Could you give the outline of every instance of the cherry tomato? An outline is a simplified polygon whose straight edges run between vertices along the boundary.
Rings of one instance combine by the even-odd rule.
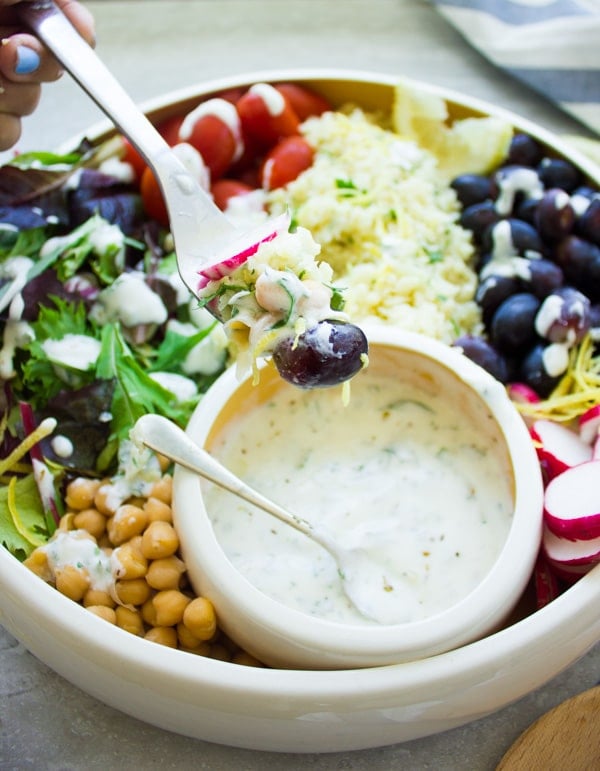
[[[243,95],[245,88],[241,87],[233,87],[222,91],[215,95],[218,97],[225,100],[235,105],[239,99]]]
[[[147,166],[142,175],[140,185],[140,191],[144,208],[148,216],[156,220],[165,227],[169,227],[169,220],[167,210],[163,198],[161,190],[151,169]]]
[[[129,164],[133,169],[136,179],[139,181],[146,167],[146,163],[144,159],[126,137],[122,137],[123,149],[121,159],[124,162]]]
[[[179,131],[180,140],[191,144],[201,155],[211,174],[211,179],[215,180],[222,176],[243,151],[242,134],[239,116],[234,106],[228,101],[221,99],[212,99],[203,103],[185,117]]]
[[[226,209],[230,199],[239,195],[243,195],[253,191],[253,187],[238,180],[223,178],[214,183],[211,187],[211,193],[216,204],[223,211]]]
[[[300,136],[293,136],[282,139],[267,155],[261,169],[260,179],[262,187],[267,190],[282,187],[297,178],[300,173],[310,167],[313,161],[314,151],[305,139]]]
[[[281,83],[274,86],[276,90],[284,96],[300,120],[303,121],[312,116],[318,116],[327,111],[331,111],[332,107],[328,100],[309,88],[292,83]]]
[[[181,141],[179,137],[179,130],[185,116],[177,115],[166,119],[157,124],[156,128],[168,144],[172,146]]]
[[[264,148],[272,147],[281,137],[297,134],[300,120],[285,97],[270,84],[260,83],[252,86],[238,101],[236,105],[244,134]]]

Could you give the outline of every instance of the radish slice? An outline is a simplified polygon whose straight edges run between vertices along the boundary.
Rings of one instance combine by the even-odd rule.
[[[600,538],[600,460],[592,460],[573,467],[552,479],[547,486],[544,499],[544,515],[547,526],[554,534],[569,539],[589,540]]]
[[[561,424],[548,420],[541,419],[534,422],[530,429],[531,436],[536,444],[538,456],[550,479],[577,465],[592,460],[592,448],[580,438],[576,432]]]
[[[199,271],[199,278],[198,290],[204,289],[210,281],[217,281],[230,274],[257,252],[261,244],[272,240],[281,233],[288,231],[291,219],[289,213],[285,213],[264,223],[259,227],[244,235],[232,243],[229,248],[234,253],[222,258],[217,257],[215,262]]]
[[[586,540],[571,540],[557,535],[546,525],[543,530],[542,549],[551,566],[560,568],[573,575],[581,571],[586,573],[586,568],[590,569],[600,562],[600,537]]]
[[[508,394],[512,401],[519,404],[535,404],[540,402],[541,400],[537,392],[525,383],[517,382],[508,384],[507,388]]]
[[[579,417],[579,434],[582,440],[590,445],[594,444],[595,440],[598,438],[600,430],[600,405],[594,405]]]

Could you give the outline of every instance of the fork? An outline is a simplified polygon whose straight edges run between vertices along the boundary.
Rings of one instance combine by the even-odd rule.
[[[256,249],[259,243],[274,237],[286,224],[282,217],[275,218],[253,231],[243,232],[236,228],[215,204],[212,198],[185,167],[166,142],[93,50],[80,35],[52,0],[27,0],[15,6],[20,18],[41,40],[65,69],[140,153],[154,173],[161,188],[167,209],[181,278],[193,295],[197,296],[202,285],[231,271],[231,258],[238,257],[238,264]],[[214,304],[210,303],[206,308],[221,321]]]

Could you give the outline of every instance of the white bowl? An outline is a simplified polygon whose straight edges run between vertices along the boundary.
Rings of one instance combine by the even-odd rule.
[[[175,470],[173,490],[174,515],[189,576],[197,592],[211,599],[218,611],[219,623],[232,639],[270,666],[324,669],[392,664],[437,654],[481,637],[498,626],[515,606],[531,575],[541,540],[543,489],[540,467],[528,430],[502,385],[459,351],[427,337],[387,326],[365,327],[369,341],[369,365],[353,382],[349,404],[343,408],[340,388],[330,392],[317,389],[300,396],[296,389],[283,381],[272,364],[263,368],[257,385],[250,374],[240,382],[235,367],[228,369],[210,388],[194,412],[187,431],[193,440],[213,452],[220,435],[239,424],[240,417],[256,412],[258,425],[270,421],[275,393],[285,400],[304,398],[318,414],[335,410],[334,399],[339,400],[343,420],[356,427],[361,422],[353,404],[360,388],[369,389],[384,376],[399,385],[385,399],[407,398],[400,384],[405,383],[440,411],[460,408],[460,425],[488,449],[484,460],[503,481],[497,482],[484,506],[488,514],[485,540],[496,524],[505,541],[487,549],[481,542],[465,561],[484,551],[491,561],[482,568],[480,581],[458,594],[452,602],[407,623],[361,625],[353,620],[343,623],[306,613],[260,591],[233,565],[212,526],[210,506],[203,497],[200,477],[180,467]],[[233,513],[245,519],[236,530],[241,544],[257,543],[253,553],[264,567],[257,579],[280,582],[294,569],[288,562],[307,544],[294,534],[283,576],[273,576],[274,562],[267,552],[279,546],[263,544],[272,529],[268,517],[256,514],[250,519],[236,508]],[[296,472],[282,446],[264,461],[268,464],[265,479],[293,477]],[[354,462],[329,438],[330,424],[312,429],[311,442],[330,448],[342,465]],[[443,507],[444,494],[452,499],[453,491],[438,491],[429,484],[419,494],[427,513]],[[295,578],[295,584],[305,585],[322,554],[313,549]],[[420,474],[421,468],[409,468],[406,482],[398,483],[391,494],[402,506],[412,477]],[[329,504],[343,508],[348,495],[361,496],[358,488],[344,491],[339,483],[335,497],[328,496]],[[468,441],[463,434],[444,441],[455,458],[466,452],[460,443]],[[469,477],[478,496],[486,495],[486,482],[469,468]],[[378,407],[369,412],[369,403],[359,409],[366,414],[368,431],[379,417]],[[311,497],[309,511],[294,510],[294,486],[286,503],[297,513],[310,518],[315,502]],[[366,493],[361,524],[373,518]],[[287,439],[296,432],[289,423],[276,432]],[[403,536],[401,529],[388,534],[399,550]],[[389,461],[389,475],[401,474],[400,462]],[[451,582],[452,562],[439,589],[446,589]],[[305,411],[298,411],[295,423],[299,428],[306,420]],[[463,524],[462,552],[466,552],[469,539]],[[497,505],[503,496],[507,503],[502,513]],[[232,497],[223,499],[223,506],[234,506]],[[381,599],[390,600],[394,595],[386,590]],[[369,585],[369,597],[377,592],[377,586]],[[264,430],[259,436],[261,443],[267,442]],[[446,534],[451,541],[451,523]]]
[[[536,611],[529,597],[505,628],[466,646],[422,660],[383,667],[334,671],[257,669],[230,664],[167,648],[133,636],[97,618],[44,583],[0,547],[0,622],[40,660],[89,694],[126,713],[160,727],[200,739],[254,749],[288,752],[328,752],[368,748],[403,742],[460,726],[496,711],[541,686],[585,654],[600,640],[600,565],[545,607]],[[222,89],[264,80],[298,80],[323,91],[338,104],[352,98],[368,107],[390,106],[394,77],[370,73],[308,70],[252,73],[207,83],[168,95],[147,104],[147,112],[156,120],[192,107],[203,98]],[[527,131],[579,165],[595,183],[600,186],[600,169],[550,132],[494,106],[451,91],[423,84],[422,89],[446,98],[461,114],[493,114],[507,118],[520,130]],[[106,121],[86,133],[91,138],[107,136],[111,130]],[[72,150],[75,140],[64,146]]]

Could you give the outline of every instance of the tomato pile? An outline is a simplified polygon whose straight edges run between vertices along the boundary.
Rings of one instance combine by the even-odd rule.
[[[208,173],[199,180],[206,183],[218,207],[225,210],[231,197],[257,189],[272,190],[286,185],[312,164],[313,150],[299,132],[299,126],[306,119],[332,109],[327,100],[308,88],[293,83],[269,84],[260,83],[245,89],[230,89],[203,103],[189,114],[171,117],[158,124],[157,129],[173,149],[182,144],[190,145],[199,154]],[[132,166],[138,180],[145,212],[164,226],[168,226],[168,217],[159,186],[152,171],[127,139],[123,138],[123,160]]]

